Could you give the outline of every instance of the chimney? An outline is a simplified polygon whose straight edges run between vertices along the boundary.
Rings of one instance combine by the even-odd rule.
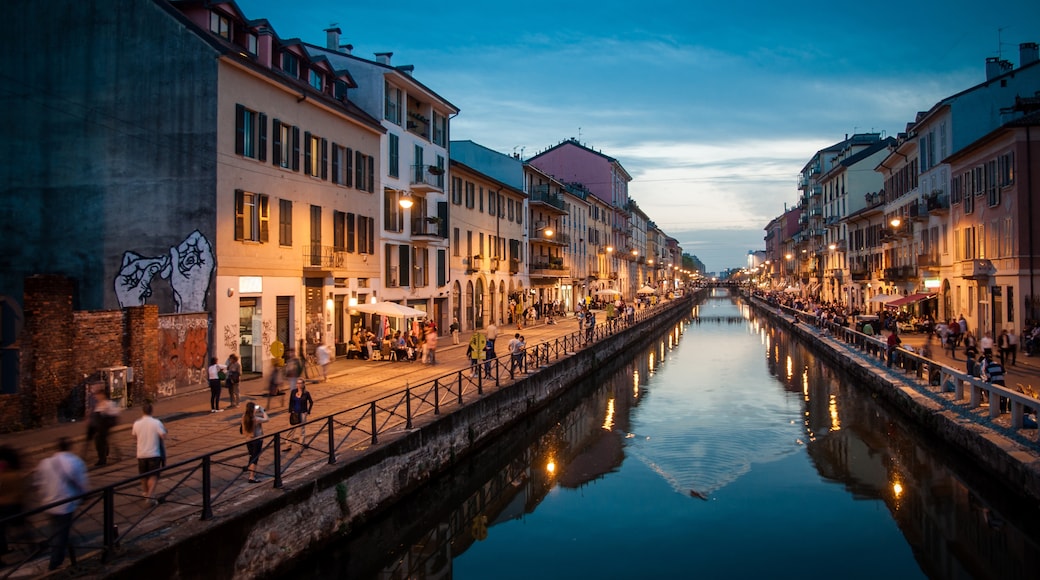
[[[395,68],[408,76],[412,76],[414,69],[414,65],[403,65]]]
[[[390,66],[391,62],[392,52],[383,52],[379,53],[375,53],[376,61],[381,64],[385,65]]]
[[[341,29],[337,27],[331,27],[324,30],[327,36],[326,47],[329,50],[336,51],[339,47],[339,42],[341,31]]]
[[[1027,42],[1019,44],[1020,58],[1019,68],[1032,64],[1040,60],[1040,51],[1036,42]]]
[[[344,44],[339,47],[344,54],[350,55],[352,54],[353,46],[352,44]]]
[[[1011,70],[1012,66],[1010,62],[999,57],[988,57],[986,60],[986,80],[989,81]]]

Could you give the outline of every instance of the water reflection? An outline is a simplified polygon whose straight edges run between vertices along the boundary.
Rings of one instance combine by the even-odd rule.
[[[933,577],[1030,578],[1038,563],[1036,512],[986,477],[948,457],[839,372],[820,361],[800,343],[757,317],[748,307],[716,294],[681,323],[626,361],[618,361],[527,422],[352,535],[292,572],[291,576],[370,578],[452,578],[456,560],[500,526],[528,519],[555,490],[579,490],[642,465],[685,497],[709,500],[722,495],[757,467],[805,453],[820,479],[840,484],[852,498],[886,506],[925,575]],[[510,547],[519,553],[544,551],[544,526],[559,526],[554,522],[530,521],[524,525],[535,538]],[[724,544],[741,545],[748,531],[741,526],[711,528]],[[634,569],[626,562],[612,562],[614,577],[634,577],[647,570],[636,558]],[[855,578],[857,571],[834,570],[818,556],[802,566]],[[773,379],[762,384],[748,379],[756,360]],[[798,512],[785,513],[778,505],[775,517],[793,529]],[[688,576],[689,564],[677,553],[673,575]],[[700,570],[709,576],[725,575],[731,563],[720,561],[716,570]],[[661,499],[629,493],[630,501],[655,504]],[[735,428],[743,414],[753,416],[755,424]],[[760,548],[767,560],[792,557]],[[583,491],[555,501],[583,501]],[[720,502],[698,503],[708,510],[721,509]],[[841,524],[855,528],[860,523],[851,517]],[[637,530],[638,522],[621,524]]]

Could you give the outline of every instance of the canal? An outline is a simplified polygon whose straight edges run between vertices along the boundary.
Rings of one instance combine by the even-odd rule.
[[[929,440],[799,343],[718,288],[673,330],[570,390],[564,398],[363,527],[299,565],[285,577],[378,579],[683,578],[929,578],[1034,578],[1040,564],[1040,512],[1009,489],[944,451],[940,442]]]

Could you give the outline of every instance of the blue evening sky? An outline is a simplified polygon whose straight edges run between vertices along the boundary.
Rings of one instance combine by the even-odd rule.
[[[248,19],[267,18],[279,36],[325,45],[324,29],[335,23],[342,31],[341,43],[352,43],[355,55],[372,59],[375,52],[394,52],[392,65],[414,64],[416,78],[462,110],[452,123],[452,140],[469,139],[505,154],[520,153],[527,158],[570,137],[619,160],[633,177],[629,192],[651,219],[713,271],[745,265],[748,250],[764,249],[764,225],[797,200],[796,176],[813,153],[855,132],[879,131],[894,137],[920,112],[945,97],[984,81],[985,58],[999,55],[1018,66],[1018,43],[1040,41],[1040,1],[919,0],[905,3],[781,1],[601,0],[498,2],[463,0],[439,3],[408,1],[354,3],[341,0],[238,0]]]

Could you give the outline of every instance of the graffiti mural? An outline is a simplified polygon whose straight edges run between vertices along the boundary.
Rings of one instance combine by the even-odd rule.
[[[205,310],[205,302],[215,265],[211,243],[196,229],[177,246],[170,248],[169,255],[152,257],[144,256],[132,251],[126,251],[123,256],[120,270],[113,283],[116,296],[122,308],[144,305],[153,292],[151,285],[157,274],[163,280],[168,279],[172,288],[175,304],[175,312],[201,312]]]
[[[231,353],[236,353],[239,346],[239,326],[236,324],[226,324],[223,329],[224,337],[224,343],[225,349]]]
[[[207,313],[184,314],[160,315],[159,320],[159,336],[160,377],[158,391],[160,398],[172,396],[187,387],[205,384],[207,380],[206,369],[209,326]]]

